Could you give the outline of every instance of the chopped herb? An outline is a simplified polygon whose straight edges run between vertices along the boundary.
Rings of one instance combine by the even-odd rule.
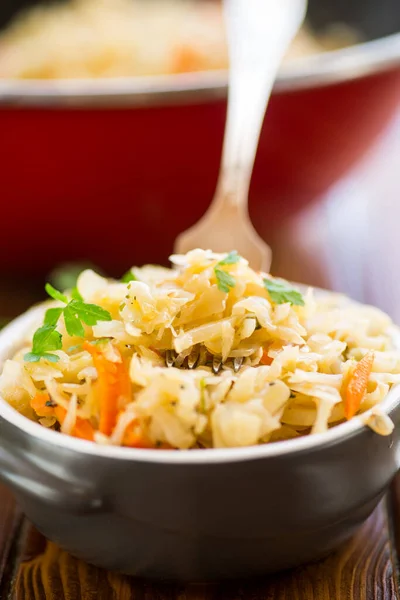
[[[238,263],[240,261],[241,257],[242,256],[238,255],[237,251],[232,251],[227,254],[225,258],[220,261],[219,261],[217,266],[229,265]]]
[[[119,311],[121,311],[125,308],[126,304],[123,302],[121,302],[119,306]]]
[[[62,335],[55,329],[55,325],[51,325],[45,324],[36,331],[33,337],[32,351],[24,356],[24,360],[28,362],[38,362],[42,358],[43,358],[51,362],[58,362],[59,358],[58,356],[50,353],[51,351],[60,350],[62,347]]]
[[[94,304],[90,304],[80,301],[72,300],[69,305],[73,310],[73,311],[86,325],[91,326],[96,325],[98,321],[111,321],[112,317],[108,311],[99,306]]]
[[[62,302],[66,304],[68,303],[68,298],[62,293],[54,288],[50,283],[46,283],[45,288],[45,289],[49,296],[50,296],[55,300],[61,301]]]
[[[41,355],[30,352],[30,353],[25,354],[24,357],[25,362],[39,362],[42,358],[50,362],[55,363],[59,361],[59,357],[55,354],[45,353]]]
[[[83,298],[80,293],[77,287],[74,287],[71,291],[71,298],[75,300],[82,301],[83,301]]]
[[[41,354],[48,351],[58,350],[62,348],[61,334],[55,330],[55,325],[44,325],[36,331],[33,337],[33,343],[32,352],[36,354]]]
[[[219,267],[229,265],[236,264],[241,258],[236,251],[230,251],[225,257],[225,258],[218,262],[214,268],[214,272],[217,280],[217,285],[219,290],[225,293],[229,293],[230,290],[235,287],[236,283],[234,277]]]
[[[75,297],[70,302],[66,296],[54,288],[51,284],[46,283],[46,291],[53,299],[61,301],[68,306],[61,309],[57,308],[59,317],[63,311],[67,330],[70,335],[84,336],[84,331],[80,322],[78,326],[77,321],[82,321],[86,324],[90,326],[96,325],[98,321],[111,321],[112,318],[109,312],[98,305],[86,303],[81,299],[76,299],[81,297],[77,289],[74,294]],[[52,317],[56,314],[53,308],[48,310],[53,310]],[[50,317],[52,321],[55,320]],[[71,331],[70,334],[69,327]]]
[[[51,400],[46,401],[45,406],[48,407],[56,407],[57,405],[57,403],[50,399]]]
[[[61,307],[57,307],[55,308],[51,308],[46,311],[44,319],[44,323],[45,325],[54,326],[56,325],[64,309]]]
[[[92,340],[90,343],[93,345],[97,345],[108,342],[112,339],[107,337],[103,337],[95,340]]]
[[[66,329],[68,333],[71,337],[77,336],[78,337],[84,337],[85,333],[83,326],[79,317],[74,309],[73,303],[78,301],[71,301],[64,309],[64,320]]]
[[[296,394],[292,392],[290,392],[290,398],[292,399],[296,397]]]
[[[66,306],[50,308],[45,312],[44,325],[35,332],[33,339],[32,351],[26,354],[24,358],[26,362],[37,362],[42,358],[52,362],[57,362],[60,357],[50,352],[62,349],[62,336],[56,329],[59,319],[63,314],[66,330],[70,336],[84,337],[85,333],[82,322],[90,326],[96,325],[98,321],[111,321],[112,318],[109,312],[98,305],[85,303],[77,291],[73,293],[73,299],[69,301],[67,297],[48,283],[46,286],[46,292],[54,299],[63,302]]]
[[[121,282],[126,283],[128,283],[132,281],[138,281],[138,280],[134,273],[130,270],[124,274],[121,279]]]
[[[235,287],[235,279],[228,273],[216,267],[215,266],[214,270],[217,280],[217,285],[219,290],[225,293],[229,293],[231,289]]]
[[[290,303],[293,305],[304,306],[304,300],[302,294],[285,281],[270,280],[265,278],[263,281],[264,282],[264,286],[268,292],[270,297],[273,302],[277,304]]]
[[[77,350],[81,350],[82,348],[82,344],[78,344],[76,345],[70,346],[67,350],[68,353],[71,353]]]

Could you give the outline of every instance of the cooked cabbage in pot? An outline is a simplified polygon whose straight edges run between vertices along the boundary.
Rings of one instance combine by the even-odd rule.
[[[0,78],[40,79],[118,77],[169,74],[224,69],[228,67],[228,57],[225,39],[223,17],[220,2],[169,0],[71,0],[51,5],[40,5],[21,14],[0,36]],[[328,37],[318,40],[303,26],[287,53],[287,60],[353,44],[357,41],[355,33],[340,26]]]

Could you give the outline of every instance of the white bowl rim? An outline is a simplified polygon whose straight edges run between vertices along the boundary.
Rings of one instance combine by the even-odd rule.
[[[99,79],[37,80],[0,79],[0,106],[16,105],[21,106],[78,106],[105,105],[109,106],[180,102],[225,96],[227,89],[228,75],[226,71],[201,72],[141,77],[130,77]],[[400,66],[400,32],[370,41],[360,43],[341,49],[322,53],[292,60],[281,68],[274,88],[275,92],[281,92],[318,87],[355,79]]]
[[[321,449],[367,430],[372,431],[364,425],[360,417],[355,417],[349,421],[338,425],[324,433],[268,444],[240,448],[185,450],[176,451],[127,448],[115,446],[105,446],[82,440],[47,429],[24,416],[11,406],[0,395],[0,417],[27,434],[46,443],[80,453],[110,459],[132,460],[139,462],[174,464],[204,464],[236,462],[285,456],[285,455]],[[17,318],[0,332],[0,367],[2,368],[5,360],[21,345],[21,341],[43,313],[43,305],[38,305]],[[393,387],[381,405],[384,413],[389,413],[400,403],[400,384]]]

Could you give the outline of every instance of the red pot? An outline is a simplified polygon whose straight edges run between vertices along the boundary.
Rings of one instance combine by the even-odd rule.
[[[203,214],[212,198],[219,168],[225,115],[225,74],[201,74],[153,79],[100,82],[3,82],[0,86],[0,190],[2,217],[0,271],[42,273],[64,260],[89,259],[111,272],[119,273],[133,264],[148,262],[165,262],[172,250],[174,238]],[[319,197],[360,158],[383,129],[398,105],[400,96],[400,34],[388,38],[300,62],[282,74],[270,103],[261,138],[250,195],[250,212],[257,229],[268,240],[278,229],[283,220]]]

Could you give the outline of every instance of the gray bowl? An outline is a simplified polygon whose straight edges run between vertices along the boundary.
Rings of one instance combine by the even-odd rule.
[[[186,451],[155,451],[100,446],[47,430],[22,416],[0,398],[0,476],[10,485],[27,516],[43,534],[76,556],[96,565],[141,577],[188,581],[209,581],[227,578],[258,576],[318,559],[336,548],[354,532],[368,516],[382,497],[400,462],[400,440],[398,427],[390,437],[380,437],[367,428],[356,418],[323,434],[267,445],[241,449]],[[14,352],[43,309],[39,307],[18,318],[0,334],[0,364]],[[392,390],[382,405],[397,425],[400,420],[399,387]]]

